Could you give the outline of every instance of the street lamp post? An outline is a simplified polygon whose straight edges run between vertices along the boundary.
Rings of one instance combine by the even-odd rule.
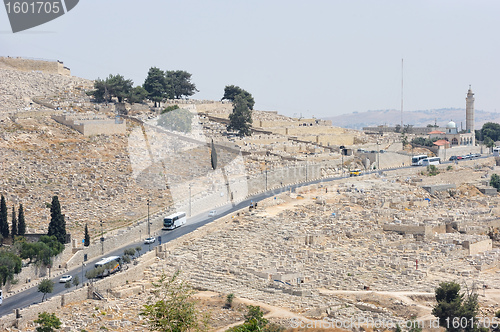
[[[150,204],[150,200],[148,197],[147,201],[148,211],[147,225],[148,233],[148,239],[151,238],[150,225],[150,215],[149,210]],[[148,250],[151,250],[151,241],[148,241]]]
[[[192,201],[191,191],[192,185],[193,184],[189,183],[189,217],[191,217],[192,211],[192,206],[191,199]]]
[[[147,224],[148,222],[148,237],[150,237],[150,211],[149,213],[150,209],[149,210],[150,206],[150,201],[148,197],[147,201],[148,213]]]
[[[343,177],[343,158],[345,151],[345,146],[340,146],[341,160],[341,177]]]
[[[377,167],[378,171],[380,171],[380,155],[379,142],[377,141]]]
[[[101,227],[101,247],[102,251],[101,253],[103,256],[104,252],[104,244],[103,229],[103,222],[101,219],[100,223]]]
[[[81,283],[82,281],[82,286],[83,288],[84,278],[84,270],[83,272],[85,264],[83,260],[82,262],[82,269],[81,274],[82,272],[82,278]]]
[[[265,188],[266,192],[268,188],[268,173],[267,164],[267,160],[265,160]]]
[[[306,159],[305,167],[306,167],[305,169],[306,183],[308,179],[308,163]]]

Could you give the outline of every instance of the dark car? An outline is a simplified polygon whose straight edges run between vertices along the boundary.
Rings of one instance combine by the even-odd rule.
[[[449,158],[449,162],[450,161],[458,160],[458,157],[456,156],[452,156]]]

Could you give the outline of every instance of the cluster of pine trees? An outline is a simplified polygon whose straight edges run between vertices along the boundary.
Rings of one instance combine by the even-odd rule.
[[[23,206],[21,203],[19,206],[17,217],[16,212],[14,205],[12,209],[11,225],[9,228],[8,211],[5,197],[1,194],[0,203],[0,240],[6,239],[10,237],[14,240],[16,236],[24,236],[26,232],[26,225]],[[64,216],[61,212],[60,202],[59,204],[58,196],[54,196],[50,205],[51,213],[51,220],[48,229],[48,236],[55,236],[61,244],[66,244],[66,225]]]
[[[9,227],[8,218],[8,211],[5,198],[2,194],[0,201],[0,233],[2,240],[11,237],[13,240],[15,236],[24,236],[26,231],[26,226],[23,207],[22,203],[19,206],[18,213],[16,217],[16,211],[13,205],[12,210],[11,227]]]

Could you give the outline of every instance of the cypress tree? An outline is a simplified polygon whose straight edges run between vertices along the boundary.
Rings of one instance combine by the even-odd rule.
[[[12,223],[11,234],[13,240],[15,236],[18,235],[18,224],[16,216],[15,208],[13,205],[12,210]]]
[[[25,235],[26,229],[26,225],[25,223],[23,206],[21,203],[19,207],[18,218],[18,229],[17,231],[18,235],[23,236]]]
[[[3,195],[2,194],[0,201],[0,232],[4,239],[9,237],[9,227],[7,217],[8,217],[8,213],[5,199]]]
[[[90,244],[90,238],[88,230],[88,226],[86,223],[85,227],[84,242],[84,246],[88,247]]]
[[[65,223],[64,216],[61,212],[60,204],[57,196],[53,196],[51,207],[51,220],[49,224],[48,231],[48,236],[54,235],[60,243],[65,244],[66,242],[66,228]]]

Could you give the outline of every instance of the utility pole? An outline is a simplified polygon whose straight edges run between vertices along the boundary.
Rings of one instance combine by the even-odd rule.
[[[192,185],[193,184],[189,183],[189,216],[190,218],[192,213],[191,202],[191,189]]]
[[[377,155],[378,153],[377,158],[378,156],[377,161],[377,168],[379,172],[380,170],[380,156],[379,143],[377,140]]]
[[[306,159],[305,167],[305,171],[306,183],[308,179],[308,162]]]
[[[268,188],[268,173],[267,164],[267,160],[265,160],[265,189],[267,192]]]
[[[149,214],[150,208],[149,210],[150,206],[150,201],[148,197],[147,201],[148,213],[147,224],[148,222],[148,237],[151,237],[150,230],[150,212]]]
[[[82,288],[83,286],[84,280],[84,276],[83,269],[85,265],[84,261],[82,261],[82,273],[81,271],[82,275],[82,281],[81,279],[82,284]]]
[[[148,211],[147,225],[148,235],[148,249],[150,252],[151,248],[151,241],[149,239],[151,238],[150,225],[150,212],[149,214],[150,208],[149,210],[150,204],[150,200],[148,197],[147,201]]]
[[[343,158],[345,151],[345,146],[340,146],[339,149],[340,147],[341,159],[341,177],[343,177]]]
[[[101,250],[102,248],[101,253],[103,256],[104,252],[104,244],[103,229],[103,222],[101,219],[100,223],[101,227]]]
[[[403,90],[403,85],[404,71],[403,73],[404,65],[403,59],[402,57],[401,66],[401,127],[403,130]]]

